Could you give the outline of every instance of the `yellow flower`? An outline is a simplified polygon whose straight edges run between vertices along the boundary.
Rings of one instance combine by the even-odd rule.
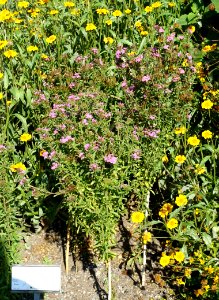
[[[3,99],[3,94],[4,93],[0,92],[0,100]]]
[[[190,268],[186,268],[184,272],[184,276],[188,278],[192,277],[191,276],[192,270]]]
[[[134,51],[132,51],[128,53],[127,52],[128,56],[133,56],[137,53]]]
[[[107,20],[104,22],[108,25],[112,25],[112,20]]]
[[[8,50],[4,52],[4,56],[6,56],[8,58],[15,58],[13,57],[17,56],[17,52],[14,50]]]
[[[143,36],[144,36],[148,35],[148,31],[147,31],[144,30],[139,33]]]
[[[4,75],[1,71],[0,74],[0,79],[3,78]]]
[[[114,42],[113,38],[109,37],[104,37],[104,41],[107,45],[107,43],[112,44]]]
[[[87,23],[85,30],[88,31],[96,30],[97,27],[92,23]]]
[[[160,263],[162,267],[166,267],[170,262],[171,257],[166,255],[167,254],[162,254],[162,257],[160,259],[159,263]]]
[[[28,133],[25,133],[20,136],[20,141],[25,142],[26,142],[32,139],[32,135]]]
[[[56,40],[56,36],[54,35],[49,36],[47,39],[46,37],[46,42],[48,43],[52,43]]]
[[[201,107],[204,109],[211,109],[213,106],[213,102],[210,100],[204,100],[206,101],[202,102]]]
[[[29,2],[27,1],[20,1],[17,3],[18,7],[23,8],[27,8],[29,6]]]
[[[191,34],[193,34],[195,31],[195,26],[191,25],[187,28],[187,31]]]
[[[125,12],[127,14],[131,14],[132,11],[130,9],[126,9]]]
[[[0,49],[4,48],[8,43],[8,41],[4,40],[0,40]]]
[[[49,56],[43,53],[41,55],[42,60],[43,59],[47,59],[48,57]]]
[[[201,165],[196,164],[196,168],[195,173],[197,173],[199,175],[203,174],[204,172],[205,174],[206,169],[205,168],[200,166]]]
[[[175,253],[174,258],[176,261],[180,262],[184,261],[185,257],[184,253],[180,251],[179,251]]]
[[[140,26],[141,28],[142,24],[140,20],[139,20],[135,22],[135,27],[139,28]]]
[[[13,16],[13,12],[12,14],[9,10],[5,9],[1,11],[0,12],[0,22],[5,22],[3,21],[8,20],[12,18]]]
[[[165,218],[165,216],[166,216],[171,212],[172,212],[173,205],[172,205],[169,203],[165,203],[161,209],[160,208],[159,215],[160,217]]]
[[[28,46],[27,49],[28,52],[33,52],[38,50],[38,47],[36,46]]]
[[[186,157],[183,155],[179,155],[175,157],[175,162],[181,164],[185,162],[186,161]]]
[[[14,164],[10,166],[10,170],[13,172],[25,171],[26,169],[26,167],[23,163],[19,162],[21,163]]]
[[[60,12],[58,10],[52,9],[54,10],[50,10],[49,14],[52,15],[58,14]]]
[[[175,129],[175,134],[178,134],[176,135],[181,134],[185,134],[186,132],[186,127],[183,126]]]
[[[104,8],[101,8],[96,10],[97,14],[102,15],[102,14],[105,15],[109,13],[109,10],[108,10]]]
[[[176,197],[176,201],[175,202],[179,207],[182,206],[186,205],[188,201],[185,195],[181,194],[178,194],[180,195]]]
[[[172,2],[168,2],[168,6],[173,7],[177,6],[176,5],[176,3]]]
[[[131,221],[134,223],[140,223],[144,220],[145,216],[144,213],[140,212],[136,211],[138,212],[133,212],[131,216]]]
[[[200,139],[196,138],[198,137],[194,135],[194,136],[189,137],[187,141],[189,145],[195,146],[194,147],[199,145],[200,141]]]
[[[175,218],[171,218],[167,223],[167,228],[169,229],[173,229],[177,227],[178,226],[178,222]]]
[[[164,155],[162,158],[162,162],[165,163],[167,163],[169,160],[167,156],[168,155]]]
[[[151,6],[146,6],[144,10],[146,10],[144,11],[148,13],[153,11],[153,7]]]
[[[183,278],[177,278],[176,281],[178,285],[185,285],[185,282],[181,279]]]
[[[11,100],[7,100],[6,103],[8,107],[12,102]]]
[[[152,234],[149,232],[145,231],[143,234],[142,238],[143,242],[143,244],[148,244],[146,243],[151,242],[152,238]]]
[[[0,0],[0,5],[4,5],[7,1],[8,0]]]
[[[74,8],[76,9],[71,10],[71,14],[73,15],[77,15],[76,16],[80,14],[80,9]]]
[[[152,3],[151,7],[154,8],[158,8],[163,5],[160,3],[162,2],[158,1],[154,3]]]
[[[206,130],[202,132],[202,137],[205,139],[211,139],[213,134],[212,133],[210,130]]]
[[[43,148],[42,151],[41,149],[39,153],[40,155],[41,156],[43,157],[43,154],[48,151],[44,150]]]
[[[201,289],[197,289],[199,290],[195,290],[194,293],[196,297],[202,296],[204,293],[205,292]]]
[[[187,60],[184,60],[182,63],[183,68],[184,67],[188,67],[189,65]]]
[[[119,17],[122,16],[122,12],[120,10],[117,10],[113,11],[112,15],[115,17]]]
[[[210,52],[211,50],[211,46],[210,45],[206,45],[203,49],[202,47],[202,51],[205,52]]]
[[[38,4],[43,5],[47,3],[48,3],[49,0],[39,0],[38,3]]]
[[[64,1],[64,6],[67,7],[73,7],[76,5],[74,3],[70,1],[66,1],[65,3]]]

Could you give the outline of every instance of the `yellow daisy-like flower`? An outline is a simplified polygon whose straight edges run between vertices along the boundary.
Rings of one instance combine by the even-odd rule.
[[[178,227],[178,220],[174,219],[176,218],[171,218],[167,223],[167,228],[169,229],[173,229],[177,227]]]
[[[162,256],[159,261],[159,263],[160,263],[162,267],[166,267],[170,262],[171,256],[167,256],[166,254],[162,254]]]
[[[74,8],[76,9],[71,10],[70,14],[71,12],[71,15],[78,16],[80,13],[80,9]]]
[[[105,15],[109,13],[109,10],[108,10],[104,8],[100,8],[96,10],[97,14],[101,15]]]
[[[179,164],[181,164],[185,162],[186,161],[186,157],[183,155],[179,155],[175,157],[175,162]]]
[[[115,17],[121,17],[122,16],[122,12],[120,10],[117,10],[113,11],[112,15]]]
[[[85,30],[88,31],[96,30],[97,27],[92,23],[87,23]]]
[[[145,12],[149,13],[153,11],[153,7],[151,6],[146,6],[144,10],[145,10]]]
[[[211,139],[213,135],[213,134],[210,130],[206,130],[202,132],[202,137],[205,139]]]
[[[206,169],[198,164],[194,165],[196,166],[195,174],[196,172],[199,176],[200,175],[206,172]]]
[[[51,15],[55,15],[59,13],[59,11],[54,9],[52,10],[50,10],[49,14]]]
[[[131,14],[132,11],[130,9],[126,9],[125,12],[127,14]]]
[[[28,52],[33,52],[38,50],[38,47],[36,46],[28,46],[27,49]]]
[[[143,242],[143,244],[148,244],[146,243],[151,242],[152,238],[152,234],[149,232],[145,231],[143,234],[142,238]]]
[[[112,20],[107,20],[104,22],[108,25],[112,25]]]
[[[0,0],[0,5],[4,5],[7,1],[8,0]]]
[[[17,56],[17,52],[14,50],[8,50],[4,52],[4,56],[8,58],[13,58]]]
[[[178,197],[177,195],[175,202],[179,207],[182,206],[186,205],[188,202],[187,197],[185,195],[181,194],[180,193]]]
[[[112,44],[114,42],[113,38],[109,37],[104,37],[104,43],[105,43],[108,44],[106,43]]]
[[[32,139],[32,135],[28,133],[25,133],[20,136],[20,141],[25,142],[26,142]]]
[[[167,156],[168,155],[164,155],[162,158],[162,162],[165,163],[167,163],[169,160]]]
[[[193,34],[194,33],[196,29],[195,30],[195,26],[191,25],[187,28],[187,31],[191,34]]]
[[[152,3],[151,7],[154,8],[158,8],[162,6],[161,2],[160,1],[156,1],[158,2]]]
[[[203,48],[202,49],[203,52],[208,52],[212,51],[211,46],[210,45],[207,45]]]
[[[210,100],[204,100],[206,101],[202,102],[201,107],[204,109],[211,109],[213,106],[214,105],[212,101]]]
[[[175,7],[176,5],[176,3],[172,2],[168,2],[168,6],[171,7]]]
[[[186,132],[186,127],[183,126],[175,129],[175,134],[179,135],[180,134],[185,134]]]
[[[50,44],[51,43],[52,43],[56,40],[56,36],[54,35],[49,36],[47,39],[46,37],[46,42]]]
[[[0,74],[0,79],[2,79],[4,75],[1,71]]]
[[[43,59],[48,59],[49,56],[43,53],[41,55],[42,60]]]
[[[194,146],[194,147],[199,145],[200,141],[200,139],[196,138],[198,137],[194,135],[194,136],[189,137],[187,141],[189,145]]]
[[[140,26],[141,28],[142,24],[140,20],[139,20],[135,22],[135,27],[139,28]]]
[[[181,279],[183,278],[176,278],[177,285],[185,285],[185,282]]]
[[[64,6],[67,7],[73,7],[76,5],[71,1],[66,1],[65,3],[64,1]]]
[[[19,162],[21,163],[14,164],[10,166],[10,170],[13,172],[25,171],[26,169],[26,167],[23,163]]]
[[[169,203],[165,203],[161,209],[160,208],[159,215],[160,217],[165,218],[168,214],[172,212],[173,205],[172,205]]]
[[[143,221],[145,217],[144,213],[137,211],[138,212],[133,212],[131,216],[131,221],[134,223],[139,223],[143,222]]]
[[[8,43],[8,41],[6,40],[0,40],[0,49],[4,48]]]
[[[3,99],[3,94],[4,93],[0,92],[0,100]]]
[[[139,33],[143,36],[144,36],[148,35],[148,31],[147,31],[144,30]]]
[[[29,2],[27,1],[19,1],[17,4],[18,7],[21,8],[27,8],[29,6]]]
[[[179,251],[177,251],[174,256],[174,259],[179,262],[180,262],[184,261],[185,257],[185,254],[183,252]]]

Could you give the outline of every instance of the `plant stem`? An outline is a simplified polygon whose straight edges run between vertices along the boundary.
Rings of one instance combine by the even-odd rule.
[[[146,254],[147,248],[146,244],[144,244],[143,249],[143,256],[142,273],[142,287],[146,286],[145,285],[146,277],[146,259],[147,255]],[[150,195],[150,191],[148,191],[146,199],[146,203],[145,218],[145,222],[147,222],[149,207]]]

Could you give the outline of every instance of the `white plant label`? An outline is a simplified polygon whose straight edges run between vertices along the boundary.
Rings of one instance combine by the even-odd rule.
[[[14,291],[26,291],[53,292],[51,291],[57,292],[61,290],[61,270],[60,266],[55,266],[35,265],[14,265],[12,267],[11,290]]]

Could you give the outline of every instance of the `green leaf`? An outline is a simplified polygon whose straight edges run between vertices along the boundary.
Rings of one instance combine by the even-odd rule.
[[[22,126],[25,132],[28,132],[28,128],[26,120],[23,116],[17,113],[15,113],[14,116],[15,116],[22,122]]]
[[[203,240],[207,247],[211,246],[212,243],[212,239],[210,235],[204,232],[202,235]]]
[[[9,85],[9,79],[7,71],[4,72],[4,77],[3,81],[4,85],[4,89],[7,89]]]

